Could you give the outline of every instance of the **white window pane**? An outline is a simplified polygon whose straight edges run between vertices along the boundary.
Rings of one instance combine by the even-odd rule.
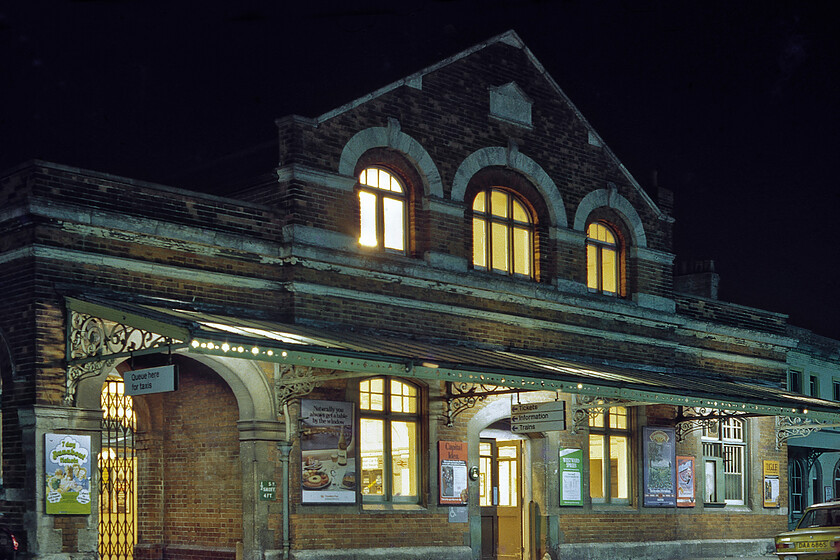
[[[384,246],[389,249],[400,250],[405,250],[404,216],[404,201],[387,197],[383,199],[384,235]]]
[[[616,252],[612,249],[607,248],[603,248],[601,252],[602,260],[603,292],[613,294],[617,293],[617,284],[618,276]]]
[[[476,268],[486,269],[487,265],[486,250],[487,252],[486,239],[487,235],[486,230],[486,221],[475,218],[473,220],[473,263]]]
[[[360,236],[359,241],[361,245],[375,248],[378,244],[376,232],[376,196],[371,193],[359,191],[360,211]]]
[[[501,191],[493,190],[491,193],[491,211],[492,215],[500,217],[508,217],[508,195]]]
[[[367,495],[384,495],[384,435],[383,428],[384,424],[383,420],[362,418],[360,422],[360,430],[361,434],[360,441],[361,473],[361,493]]]
[[[414,496],[418,495],[417,488],[418,472],[417,463],[417,427],[415,422],[406,422],[394,421],[391,426],[392,486],[392,492],[394,496]]]
[[[628,438],[625,436],[610,436],[610,467],[611,499],[625,499],[629,498],[629,486],[630,482],[629,465],[629,453]]]
[[[494,270],[503,271],[509,271],[508,246],[508,229],[506,225],[498,223],[491,223],[492,239],[492,266]]]
[[[589,460],[590,482],[590,497],[597,500],[603,500],[606,496],[606,481],[604,449],[604,437],[599,435],[589,435]]]
[[[596,246],[592,245],[587,245],[586,249],[587,251],[587,287],[592,290],[599,290],[598,271],[598,260],[597,256],[598,250]]]
[[[531,272],[531,253],[530,230],[519,228],[515,228],[513,232],[513,255],[514,273],[529,276]]]

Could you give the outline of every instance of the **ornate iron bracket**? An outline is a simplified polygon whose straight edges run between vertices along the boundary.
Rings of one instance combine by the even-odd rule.
[[[804,437],[816,431],[818,431],[828,426],[828,424],[813,420],[809,418],[795,417],[783,417],[777,416],[775,421],[776,435],[776,449],[779,450],[782,443],[793,437]]]
[[[279,369],[279,373],[275,380],[275,392],[278,411],[283,411],[290,402],[296,399],[311,393],[321,382],[321,377],[314,375],[314,368],[310,367],[281,364]]]
[[[684,441],[687,436],[692,433],[704,429],[719,429],[719,423],[723,420],[736,417],[741,418],[749,417],[755,415],[734,411],[730,411],[704,407],[679,407],[675,423],[675,432],[677,442]]]
[[[477,405],[485,400],[488,396],[509,394],[521,392],[519,389],[501,388],[495,385],[475,384],[464,382],[446,382],[446,393],[444,397],[444,410],[443,419],[446,426],[453,427],[455,417],[466,410],[473,408]]]
[[[66,339],[66,355],[67,367],[64,403],[69,406],[75,406],[77,387],[82,380],[99,375],[104,368],[113,366],[118,358],[155,351],[167,347],[171,349],[183,346],[183,342],[145,330],[119,323],[112,322],[93,316],[69,310]]]

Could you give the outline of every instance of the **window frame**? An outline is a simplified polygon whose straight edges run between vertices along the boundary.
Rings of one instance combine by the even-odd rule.
[[[410,380],[392,376],[374,375],[360,379],[356,385],[358,400],[357,430],[359,443],[358,452],[359,491],[362,505],[385,505],[389,504],[422,505],[424,500],[426,483],[425,478],[425,465],[427,460],[424,452],[426,439],[424,387]],[[415,496],[393,496],[393,458],[391,434],[393,421],[412,421],[416,425],[414,454],[416,458],[414,467],[415,471]],[[362,439],[364,435],[361,424],[364,419],[383,420],[383,448],[382,452],[383,462],[382,470],[383,484],[383,494],[364,494],[362,486],[363,474]],[[411,387],[415,390],[415,413],[396,412],[392,411],[391,384],[393,380]],[[375,380],[383,380],[383,411],[362,408],[361,390],[362,384]]]
[[[818,375],[809,375],[809,395],[814,397],[819,398],[820,394],[820,380]]]
[[[729,505],[746,505],[748,497],[747,493],[749,489],[748,473],[748,442],[747,437],[749,424],[746,418],[739,418],[732,416],[718,418],[715,423],[717,433],[711,436],[709,423],[704,423],[701,433],[701,441],[705,465],[708,460],[717,460],[716,480],[718,487],[723,489],[723,502]],[[738,476],[741,498],[726,498],[727,476]],[[738,454],[740,472],[733,472],[733,458]],[[740,433],[740,437],[727,437],[727,433],[737,429]],[[740,427],[728,425],[731,421],[740,423]],[[718,502],[721,496],[718,492]]]
[[[356,175],[356,186],[354,190],[356,197],[356,207],[358,211],[358,218],[359,234],[357,242],[363,249],[398,255],[408,255],[410,239],[410,210],[411,200],[408,183],[393,169],[382,165],[372,164],[363,167]],[[402,205],[401,223],[402,227],[402,250],[386,246],[385,199],[399,201]],[[373,226],[376,245],[371,245],[361,242],[366,237],[365,214],[361,197],[362,193],[369,194],[375,198],[373,217]],[[372,186],[362,181],[362,175],[372,171],[387,173],[391,180],[396,182],[402,188],[400,193]]]
[[[622,286],[622,276],[624,253],[622,238],[619,234],[618,229],[606,221],[598,219],[588,222],[585,229],[585,245],[586,285],[589,292],[611,297],[622,297],[623,293]],[[614,250],[614,277],[615,291],[611,292],[604,289],[606,275],[603,269],[604,255],[604,250]],[[594,226],[603,227],[612,237],[614,241],[610,242],[595,238],[589,231]],[[590,248],[595,249],[595,286],[590,285]]]
[[[472,251],[471,263],[472,269],[534,281],[537,277],[537,267],[538,257],[536,249],[537,221],[536,214],[528,200],[513,189],[500,185],[494,185],[477,190],[472,197],[470,206]],[[494,236],[492,231],[494,224],[503,226],[506,231],[507,262],[505,270],[494,267]],[[516,272],[517,251],[516,232],[526,230],[528,238],[527,242],[528,274]],[[476,221],[482,222],[484,241],[484,265],[478,264],[476,258],[477,253],[476,240],[477,236]],[[506,198],[506,217],[493,213],[492,201],[494,192],[503,194]],[[514,218],[514,203],[518,204],[526,216],[527,223]],[[484,198],[484,210],[476,210],[476,200],[482,194]]]
[[[790,369],[788,373],[788,391],[793,393],[797,393],[801,394],[803,390],[803,372],[799,370]]]
[[[634,494],[634,455],[633,408],[620,406],[591,410],[588,419],[589,436],[587,440],[587,454],[589,498],[593,505],[631,505]],[[610,460],[611,455],[612,438],[621,438],[625,439],[626,462],[624,466],[626,477],[627,498],[621,498],[612,496],[613,476]],[[601,473],[603,480],[604,497],[593,497],[592,486],[592,447],[591,443],[593,437],[600,437],[602,441],[603,456]],[[613,417],[612,410],[617,408],[623,409],[624,427],[613,426]],[[600,427],[597,423],[600,416],[602,420]],[[618,468],[617,473],[622,469]]]

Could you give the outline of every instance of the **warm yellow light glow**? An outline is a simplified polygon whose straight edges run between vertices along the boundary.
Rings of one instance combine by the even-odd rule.
[[[510,192],[496,187],[478,193],[473,201],[473,266],[479,269],[531,277],[533,273],[533,220],[525,205]],[[489,212],[487,207],[489,199]]]
[[[194,339],[191,343],[191,346],[194,348],[196,348],[200,346],[200,345],[199,341],[195,340]]]
[[[360,231],[359,244],[368,247],[377,247],[402,252],[406,251],[406,223],[407,219],[405,190],[397,178],[385,170],[377,168],[369,168],[362,171],[359,176],[359,182],[363,187],[358,191],[360,215]]]

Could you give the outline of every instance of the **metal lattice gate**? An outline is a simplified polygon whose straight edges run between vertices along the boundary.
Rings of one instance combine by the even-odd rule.
[[[102,450],[99,457],[100,490],[99,495],[99,555],[102,560],[131,560],[136,539],[136,460],[134,450],[135,417],[131,397],[124,394],[124,383],[120,377],[110,377],[104,385],[101,396],[103,415],[101,430]]]

